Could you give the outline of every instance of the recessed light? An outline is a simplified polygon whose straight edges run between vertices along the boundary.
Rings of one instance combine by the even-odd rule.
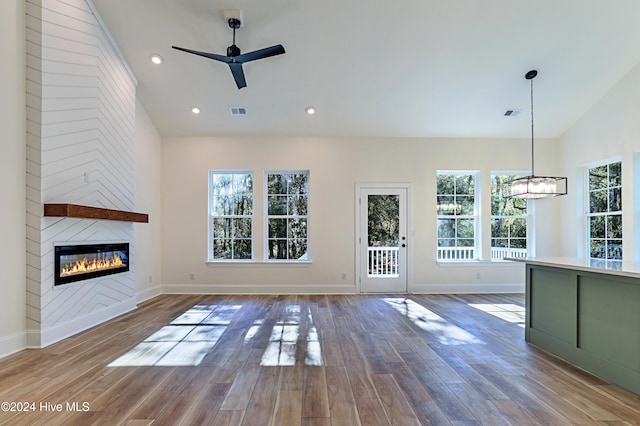
[[[156,54],[152,54],[150,58],[152,62],[153,63],[157,65],[163,63],[163,59],[160,55]]]
[[[196,106],[192,106],[191,108],[191,112],[194,114],[199,114],[201,112],[200,108]]]
[[[311,106],[309,106],[305,108],[305,112],[309,115],[312,115],[316,113],[316,111],[315,107]]]

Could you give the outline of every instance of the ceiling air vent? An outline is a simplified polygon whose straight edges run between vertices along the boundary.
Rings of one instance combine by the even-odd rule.
[[[520,109],[508,109],[510,110],[506,110],[504,114],[505,117],[516,117],[520,114],[522,110]]]
[[[243,116],[247,114],[247,109],[244,107],[230,107],[230,114],[233,116]]]

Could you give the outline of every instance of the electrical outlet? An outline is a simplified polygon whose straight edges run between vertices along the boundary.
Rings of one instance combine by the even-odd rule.
[[[346,273],[342,273],[341,278],[342,276],[342,280],[346,280],[347,279],[347,275]]]
[[[153,282],[153,278],[152,275],[149,275],[148,278],[148,282],[151,283]]]
[[[481,280],[481,273],[479,272],[477,272],[476,276],[477,280]]]
[[[195,273],[191,272],[189,275],[190,279],[191,280],[195,280]]]

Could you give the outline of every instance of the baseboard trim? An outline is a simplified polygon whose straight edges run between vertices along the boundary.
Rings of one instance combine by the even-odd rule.
[[[140,291],[136,293],[136,300],[138,304],[142,302],[146,301],[163,294],[161,286],[157,286],[150,288]]]
[[[38,340],[40,342],[38,347],[43,348],[66,338],[74,335],[133,310],[137,308],[136,300],[132,298],[109,306],[102,309],[53,327],[48,328],[40,331]]]
[[[271,285],[267,286],[234,284],[172,284],[162,286],[160,291],[153,296],[163,294],[207,294],[216,295],[235,294],[258,295],[275,295],[316,294],[320,295],[337,294],[357,294],[356,287],[352,284],[344,285],[338,284],[316,285]],[[475,283],[459,283],[455,284],[415,284],[410,286],[410,293],[417,294],[473,294],[496,293],[524,293],[525,289],[524,283],[479,284]]]
[[[356,294],[356,286],[352,284],[337,285],[333,284],[319,285],[268,285],[263,286],[255,285],[231,284],[222,285],[214,284],[173,284],[173,285],[162,285],[162,294],[210,294],[214,295],[235,294],[258,295],[276,295],[317,294],[321,295],[332,294]]]
[[[0,337],[0,359],[18,352],[27,348],[27,336],[26,332],[22,331],[5,336]]]
[[[411,286],[411,293],[416,294],[477,294],[500,293],[525,293],[525,283],[519,283],[482,284],[474,283],[458,283],[456,284],[415,284]]]

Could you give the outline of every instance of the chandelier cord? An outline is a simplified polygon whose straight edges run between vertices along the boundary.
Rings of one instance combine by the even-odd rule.
[[[535,157],[534,154],[534,115],[533,92],[533,78],[530,79],[531,85],[531,90],[530,88],[531,94],[531,165],[532,163],[531,171],[531,175],[535,177],[534,166]]]

